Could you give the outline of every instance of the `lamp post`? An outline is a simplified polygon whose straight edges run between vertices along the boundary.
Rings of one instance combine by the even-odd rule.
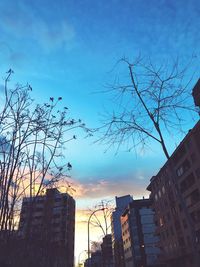
[[[92,212],[90,216],[89,215],[88,224],[88,267],[90,266],[90,259],[89,261],[90,257],[90,235],[89,230],[90,220],[91,218],[96,212],[105,210],[105,208],[100,208]]]

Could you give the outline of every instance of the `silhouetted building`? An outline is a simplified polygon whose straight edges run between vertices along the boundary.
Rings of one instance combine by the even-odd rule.
[[[84,267],[104,267],[104,265],[102,265],[102,254],[101,250],[97,250],[97,251],[91,253],[91,256],[88,260],[87,258],[84,264]]]
[[[43,267],[44,266],[74,267],[74,238],[75,216],[75,201],[68,193],[61,193],[55,188],[47,190],[45,195],[33,197],[32,199],[28,197],[23,199],[22,207],[20,216],[19,233],[22,240],[28,240],[34,253],[33,252],[35,258],[39,257],[41,262],[44,261]],[[39,266],[36,261],[34,266]]]
[[[124,254],[122,237],[121,224],[120,218],[125,209],[128,205],[129,203],[133,201],[133,198],[129,195],[124,195],[126,196],[119,197],[115,197],[116,202],[116,206],[115,210],[112,214],[111,219],[112,242],[113,251],[114,259],[114,266],[117,267],[124,267]]]
[[[112,242],[112,238],[111,234],[107,234],[103,239],[103,241],[101,245],[102,257],[102,266],[105,267],[113,267],[113,259]]]
[[[8,230],[4,230],[0,231],[0,267],[8,266],[9,267],[18,267],[18,265],[16,263],[16,258],[17,258],[20,251],[20,246],[20,241],[18,237],[18,232],[15,230],[10,231]],[[18,248],[19,248],[19,249],[15,249]]]
[[[160,238],[159,245],[162,251],[161,258],[166,264],[166,266],[171,267],[179,266],[190,267],[194,266],[194,251],[191,249],[195,247],[200,254],[200,120],[189,132],[174,152],[170,158],[161,169],[156,176],[152,176],[150,184],[147,189],[152,192],[150,196],[153,201],[153,207],[155,210],[155,222],[157,226],[156,232]],[[191,234],[191,228],[195,233],[195,244]],[[188,215],[190,216],[190,220],[188,220]]]
[[[156,245],[158,241],[158,238],[155,234],[154,213],[151,207],[151,200],[147,199],[142,199],[140,200],[133,200],[128,206],[122,215],[121,218],[122,233],[125,263],[125,267],[153,267],[158,266],[158,259],[160,252],[159,248]]]
[[[195,86],[194,86],[192,94],[193,96],[195,105],[200,107],[200,79],[199,79]]]

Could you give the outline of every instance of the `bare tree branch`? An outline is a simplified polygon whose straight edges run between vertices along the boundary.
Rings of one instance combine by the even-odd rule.
[[[102,119],[102,125],[95,131],[99,131],[101,135],[97,142],[112,146],[117,145],[117,150],[123,145],[127,145],[128,150],[140,146],[146,146],[149,139],[151,139],[160,144],[167,159],[169,157],[169,152],[166,145],[166,138],[167,134],[182,132],[182,126],[187,122],[185,113],[191,118],[190,114],[195,114],[195,109],[193,104],[189,87],[192,77],[188,79],[186,74],[189,64],[181,68],[177,59],[170,68],[170,66],[162,63],[158,68],[150,60],[146,61],[139,56],[134,63],[129,62],[126,58],[121,59],[121,63],[126,66],[129,79],[124,79],[121,83],[120,78],[104,92],[114,93],[115,97],[114,101],[117,101],[118,105],[113,113],[106,112]]]

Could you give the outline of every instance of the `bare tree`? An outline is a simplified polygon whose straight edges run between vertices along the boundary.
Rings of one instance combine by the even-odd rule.
[[[101,249],[101,244],[102,242],[95,241],[91,241],[91,252],[94,252],[102,250]]]
[[[90,224],[94,227],[101,229],[102,233],[103,236],[107,235],[110,229],[111,225],[111,216],[113,209],[113,205],[112,207],[111,201],[107,200],[101,200],[101,202],[96,205],[95,205],[93,209],[89,209],[89,214],[90,214],[96,210],[98,209],[102,211],[98,213],[94,213],[91,220],[90,219]]]
[[[39,195],[47,188],[62,180],[66,180],[68,176],[68,172],[72,167],[70,163],[66,161],[62,153],[62,149],[65,144],[70,141],[76,139],[73,129],[80,127],[85,129],[85,125],[79,120],[75,120],[68,115],[68,108],[64,107],[61,111],[57,109],[62,97],[55,99],[52,96],[47,103],[37,105],[31,97],[32,88],[29,84],[23,85],[18,84],[12,89],[9,88],[9,84],[13,71],[9,70],[4,81],[4,86],[1,95],[0,126],[0,234],[4,233],[8,237],[12,231],[16,229],[22,198],[27,196],[30,198],[30,202],[34,202],[34,197]],[[31,220],[31,207],[29,216]],[[3,240],[6,240],[5,235]]]
[[[188,118],[188,114],[193,114],[195,110],[192,100],[189,86],[191,79],[187,79],[186,72],[188,65],[181,69],[179,66],[178,61],[174,62],[170,69],[166,64],[156,67],[150,60],[146,61],[143,59],[139,58],[132,64],[126,59],[119,60],[126,69],[128,75],[124,75],[122,83],[117,77],[114,83],[104,92],[110,92],[114,93],[114,100],[117,101],[118,106],[112,113],[108,113],[104,116],[102,125],[99,129],[104,133],[98,141],[110,146],[117,145],[117,150],[123,144],[127,145],[128,151],[141,145],[142,149],[147,144],[149,139],[157,142],[161,147],[167,159],[169,159],[169,152],[166,143],[166,136],[174,134],[178,131],[183,132],[183,126],[186,122]]]

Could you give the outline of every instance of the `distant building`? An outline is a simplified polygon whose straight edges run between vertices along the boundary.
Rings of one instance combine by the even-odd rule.
[[[91,256],[88,260],[87,258],[84,264],[84,267],[104,267],[104,265],[102,265],[102,254],[101,250],[97,250],[97,251],[91,253]]]
[[[102,266],[105,267],[113,267],[113,259],[112,242],[112,238],[111,234],[107,234],[103,239],[103,241],[101,245],[102,257]]]
[[[120,218],[128,204],[133,201],[133,199],[130,195],[126,195],[121,197],[116,197],[116,206],[115,210],[112,214],[111,219],[112,242],[113,251],[114,259],[114,266],[117,267],[124,267],[124,254],[122,237],[121,224]]]
[[[33,197],[32,199],[28,198],[23,199],[22,207],[20,216],[19,231],[20,236],[22,239],[27,239],[32,247],[33,252],[35,259],[40,257],[40,261],[44,261],[44,266],[74,267],[74,239],[75,217],[75,201],[68,193],[61,193],[55,188],[46,190],[46,195]]]
[[[160,239],[159,245],[162,251],[161,256],[162,260],[166,265],[168,267],[175,267],[179,266],[190,267],[194,266],[194,255],[200,254],[200,120],[188,133],[181,143],[179,145],[170,158],[161,169],[156,176],[152,176],[150,184],[147,189],[151,192],[151,198],[153,202],[153,207],[155,211],[155,220],[157,227],[156,231]],[[195,236],[191,234],[191,228],[194,232]]]
[[[156,246],[158,242],[158,238],[155,234],[154,213],[151,207],[151,200],[147,199],[142,199],[140,200],[134,200],[129,204],[127,208],[124,212],[121,217],[122,233],[124,253],[125,263],[125,267],[153,267],[158,266],[158,259],[160,252],[159,248]]]
[[[112,239],[111,234],[107,234],[107,235],[103,237],[103,243],[102,241],[100,250],[98,249],[94,252],[91,253],[91,257],[85,261],[84,266],[85,267],[113,267],[113,262],[112,243]]]

